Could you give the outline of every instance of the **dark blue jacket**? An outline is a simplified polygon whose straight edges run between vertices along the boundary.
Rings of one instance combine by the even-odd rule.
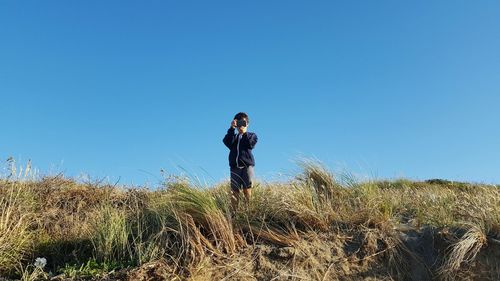
[[[255,162],[252,151],[256,144],[258,139],[256,134],[251,132],[247,132],[242,135],[241,140],[238,141],[238,135],[233,128],[229,128],[226,134],[223,139],[223,143],[230,149],[229,157],[228,158],[230,167],[241,167],[254,166]]]

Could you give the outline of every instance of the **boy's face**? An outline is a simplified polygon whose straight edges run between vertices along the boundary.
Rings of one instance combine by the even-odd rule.
[[[247,118],[242,119],[246,121],[246,126],[243,126],[237,127],[239,133],[242,134],[247,132],[248,124],[248,120],[245,119]]]

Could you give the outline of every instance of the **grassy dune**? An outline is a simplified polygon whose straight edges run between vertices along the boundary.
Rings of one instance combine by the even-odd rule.
[[[500,280],[500,186],[449,182],[441,180],[415,182],[406,180],[357,182],[350,180],[337,181],[334,175],[319,164],[303,161],[301,173],[287,183],[262,183],[255,186],[252,200],[249,205],[242,204],[237,212],[231,212],[228,182],[207,188],[197,187],[182,179],[167,182],[159,189],[122,188],[100,184],[85,184],[61,177],[48,177],[37,180],[0,180],[0,275],[5,279],[42,280],[322,280]]]

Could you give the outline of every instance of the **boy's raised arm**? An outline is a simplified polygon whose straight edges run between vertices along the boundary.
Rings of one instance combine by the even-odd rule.
[[[254,148],[258,140],[258,138],[256,134],[254,133],[250,133],[252,134],[245,133],[244,136],[246,136],[248,143],[249,148],[252,149]]]
[[[232,127],[230,128],[229,128],[226,134],[223,139],[223,143],[229,148],[231,148],[231,146],[235,139],[236,135],[234,132],[234,128]]]

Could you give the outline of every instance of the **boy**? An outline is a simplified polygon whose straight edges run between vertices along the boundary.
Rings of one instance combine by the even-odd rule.
[[[231,200],[233,211],[236,211],[239,202],[240,192],[242,189],[247,203],[249,202],[251,195],[252,180],[254,176],[254,171],[253,169],[255,162],[252,151],[256,144],[258,139],[256,134],[251,132],[247,132],[249,122],[249,118],[247,114],[242,111],[234,116],[231,125],[223,139],[223,143],[230,149],[229,158],[231,185],[232,195]],[[233,131],[237,127],[237,134]]]

